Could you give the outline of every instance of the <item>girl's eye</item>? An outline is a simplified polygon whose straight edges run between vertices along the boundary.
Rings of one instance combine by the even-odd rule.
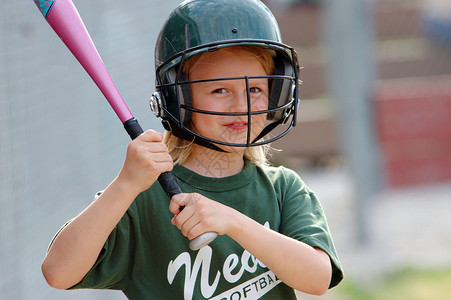
[[[212,92],[218,94],[223,94],[227,92],[228,91],[224,88],[219,88],[215,90]]]
[[[261,92],[261,89],[257,87],[251,87],[250,90],[251,93],[257,93]]]

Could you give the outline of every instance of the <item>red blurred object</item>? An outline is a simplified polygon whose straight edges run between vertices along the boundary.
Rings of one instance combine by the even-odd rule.
[[[424,78],[404,79],[383,81],[378,85],[375,104],[378,135],[382,153],[383,163],[388,185],[394,187],[418,185],[451,181],[451,75]]]

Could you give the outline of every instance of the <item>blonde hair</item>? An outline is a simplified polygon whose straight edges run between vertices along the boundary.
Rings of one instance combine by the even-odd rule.
[[[175,136],[170,131],[166,131],[164,135],[164,141],[175,164],[183,164],[193,151],[193,141],[188,141]],[[265,71],[268,75],[272,74],[274,70],[273,52],[258,46],[232,46],[224,49],[231,49],[239,53],[252,54],[262,65]],[[249,147],[244,150],[244,158],[252,162],[257,165],[268,165],[268,158],[270,147],[268,143],[260,146]],[[186,60],[183,66],[183,73],[188,77],[189,72],[196,64],[201,56],[206,53],[202,53]],[[190,120],[190,123],[185,125],[192,130],[194,127]]]

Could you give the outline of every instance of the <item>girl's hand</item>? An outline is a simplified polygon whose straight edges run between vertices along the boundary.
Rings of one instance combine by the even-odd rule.
[[[215,232],[220,235],[227,234],[233,220],[233,216],[238,212],[231,208],[203,196],[197,193],[182,193],[172,197],[169,207],[169,210],[175,215],[171,223],[176,226],[182,233],[186,237],[191,240],[206,232]],[[182,211],[180,211],[180,207],[184,207]]]
[[[163,135],[153,130],[147,130],[128,145],[126,157],[124,164],[117,178],[121,183],[126,184],[128,189],[135,192],[137,194],[149,188],[157,179],[161,173],[171,171],[173,167],[173,162],[166,146],[163,142]]]

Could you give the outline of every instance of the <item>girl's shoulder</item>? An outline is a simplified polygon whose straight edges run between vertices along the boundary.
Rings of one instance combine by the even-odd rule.
[[[257,170],[264,176],[270,180],[274,186],[279,186],[287,188],[292,188],[305,190],[306,192],[310,192],[310,191],[301,178],[299,174],[295,171],[291,169],[284,166],[270,166],[266,165],[264,166],[257,166]]]
[[[261,165],[262,166],[257,166],[257,170],[258,169],[263,173],[275,179],[279,179],[298,180],[302,181],[298,173],[291,169],[281,165],[282,166]]]

